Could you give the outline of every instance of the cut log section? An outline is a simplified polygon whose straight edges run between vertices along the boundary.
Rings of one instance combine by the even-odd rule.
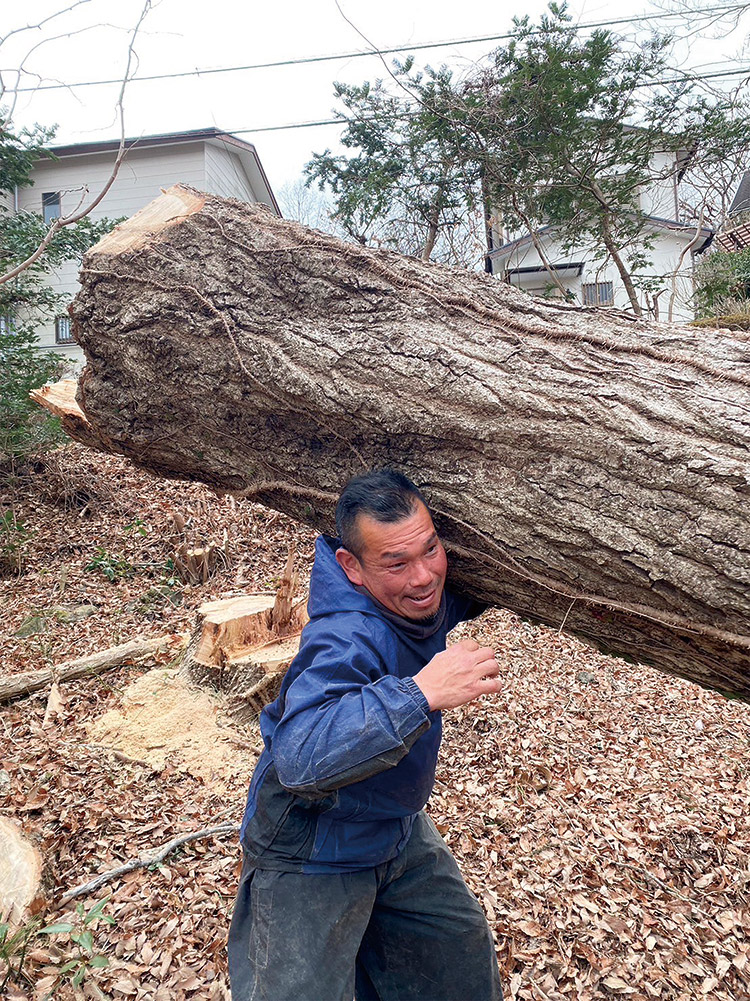
[[[89,423],[83,411],[76,400],[77,380],[64,379],[30,391],[30,397],[60,420],[63,430],[72,438],[90,447],[106,452],[115,450],[112,443],[101,437]]]
[[[79,658],[59,664],[53,668],[46,668],[0,678],[0,704],[52,686],[54,682],[68,681],[102,673],[109,669],[127,664],[141,663],[169,651],[178,654],[186,639],[178,634],[169,634],[164,636],[147,638],[139,637],[122,644]]]
[[[334,499],[349,475],[386,464],[402,469],[424,489],[449,554],[453,586],[533,620],[574,632],[605,650],[750,699],[750,343],[748,333],[687,329],[633,321],[617,313],[534,299],[489,276],[429,264],[350,244],[275,217],[258,206],[230,202],[177,186],[96,246],[86,257],[72,314],[74,335],[88,356],[76,398],[87,424],[66,423],[71,435],[128,456],[150,470],[246,495],[324,530],[332,531]]]
[[[276,697],[285,673],[298,650],[302,628],[307,621],[306,598],[292,599],[297,580],[292,570],[294,555],[292,550],[276,596],[267,594],[249,595],[207,602],[198,609],[198,621],[183,659],[183,671],[192,682],[217,689],[230,695],[230,712],[235,720],[244,722],[256,716],[264,706]]]

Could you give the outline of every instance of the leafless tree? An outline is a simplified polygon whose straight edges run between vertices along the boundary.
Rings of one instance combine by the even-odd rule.
[[[145,0],[137,21],[129,34],[126,65],[116,104],[116,109],[120,127],[120,143],[108,178],[98,192],[90,200],[88,188],[83,190],[78,204],[73,211],[52,221],[43,239],[27,258],[0,275],[0,285],[12,280],[40,259],[58,231],[83,219],[102,201],[114,183],[127,152],[125,133],[125,120],[124,99],[127,86],[137,67],[135,45],[138,34],[152,6],[152,0]],[[43,42],[31,46],[17,68],[5,73],[15,77],[16,83],[10,88],[0,72],[0,102],[11,94],[11,103],[9,109],[0,111],[0,131],[9,130],[12,123],[18,89],[18,83],[28,72],[25,65],[30,56]],[[70,5],[52,14],[39,23],[10,31],[0,39],[0,51],[12,36],[37,29],[71,12],[90,0],[76,0]],[[71,31],[44,40],[47,41],[70,36]]]

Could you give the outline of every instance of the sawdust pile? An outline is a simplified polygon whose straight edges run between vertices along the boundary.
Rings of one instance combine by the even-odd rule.
[[[87,732],[92,742],[117,750],[129,758],[145,762],[156,770],[162,771],[167,765],[200,779],[221,794],[239,786],[245,787],[261,749],[260,737],[256,734],[242,735],[229,724],[224,715],[224,698],[193,687],[174,669],[160,667],[140,677],[124,690],[120,708],[108,712],[88,725]]]

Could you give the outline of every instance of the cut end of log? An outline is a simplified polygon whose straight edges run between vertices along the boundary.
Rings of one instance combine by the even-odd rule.
[[[73,379],[63,379],[29,391],[30,398],[52,414],[60,419],[64,431],[71,438],[97,450],[111,452],[112,444],[92,427],[76,399],[77,381]]]
[[[27,908],[36,895],[41,877],[41,858],[38,851],[23,836],[17,825],[8,819],[0,818],[0,920],[6,920],[13,927],[22,923]]]
[[[62,419],[78,421],[90,429],[89,423],[83,411],[76,400],[77,381],[73,379],[63,379],[57,382],[45,385],[37,389],[32,389],[29,394],[30,398],[54,415]]]
[[[89,254],[115,255],[140,249],[153,242],[164,231],[183,222],[186,218],[202,209],[207,197],[192,188],[176,183],[126,221],[118,225],[90,249]]]

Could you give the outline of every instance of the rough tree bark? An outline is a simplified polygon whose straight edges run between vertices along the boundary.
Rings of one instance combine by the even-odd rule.
[[[348,475],[386,463],[402,468],[424,488],[448,549],[454,583],[493,603],[589,639],[600,648],[750,699],[750,339],[740,332],[666,328],[620,315],[531,298],[487,276],[441,267],[353,245],[276,218],[260,207],[228,202],[177,186],[100,242],[85,260],[73,314],[75,335],[88,358],[77,396],[89,426],[70,431],[165,475],[198,479],[224,490],[246,495],[330,531],[334,498]]]

